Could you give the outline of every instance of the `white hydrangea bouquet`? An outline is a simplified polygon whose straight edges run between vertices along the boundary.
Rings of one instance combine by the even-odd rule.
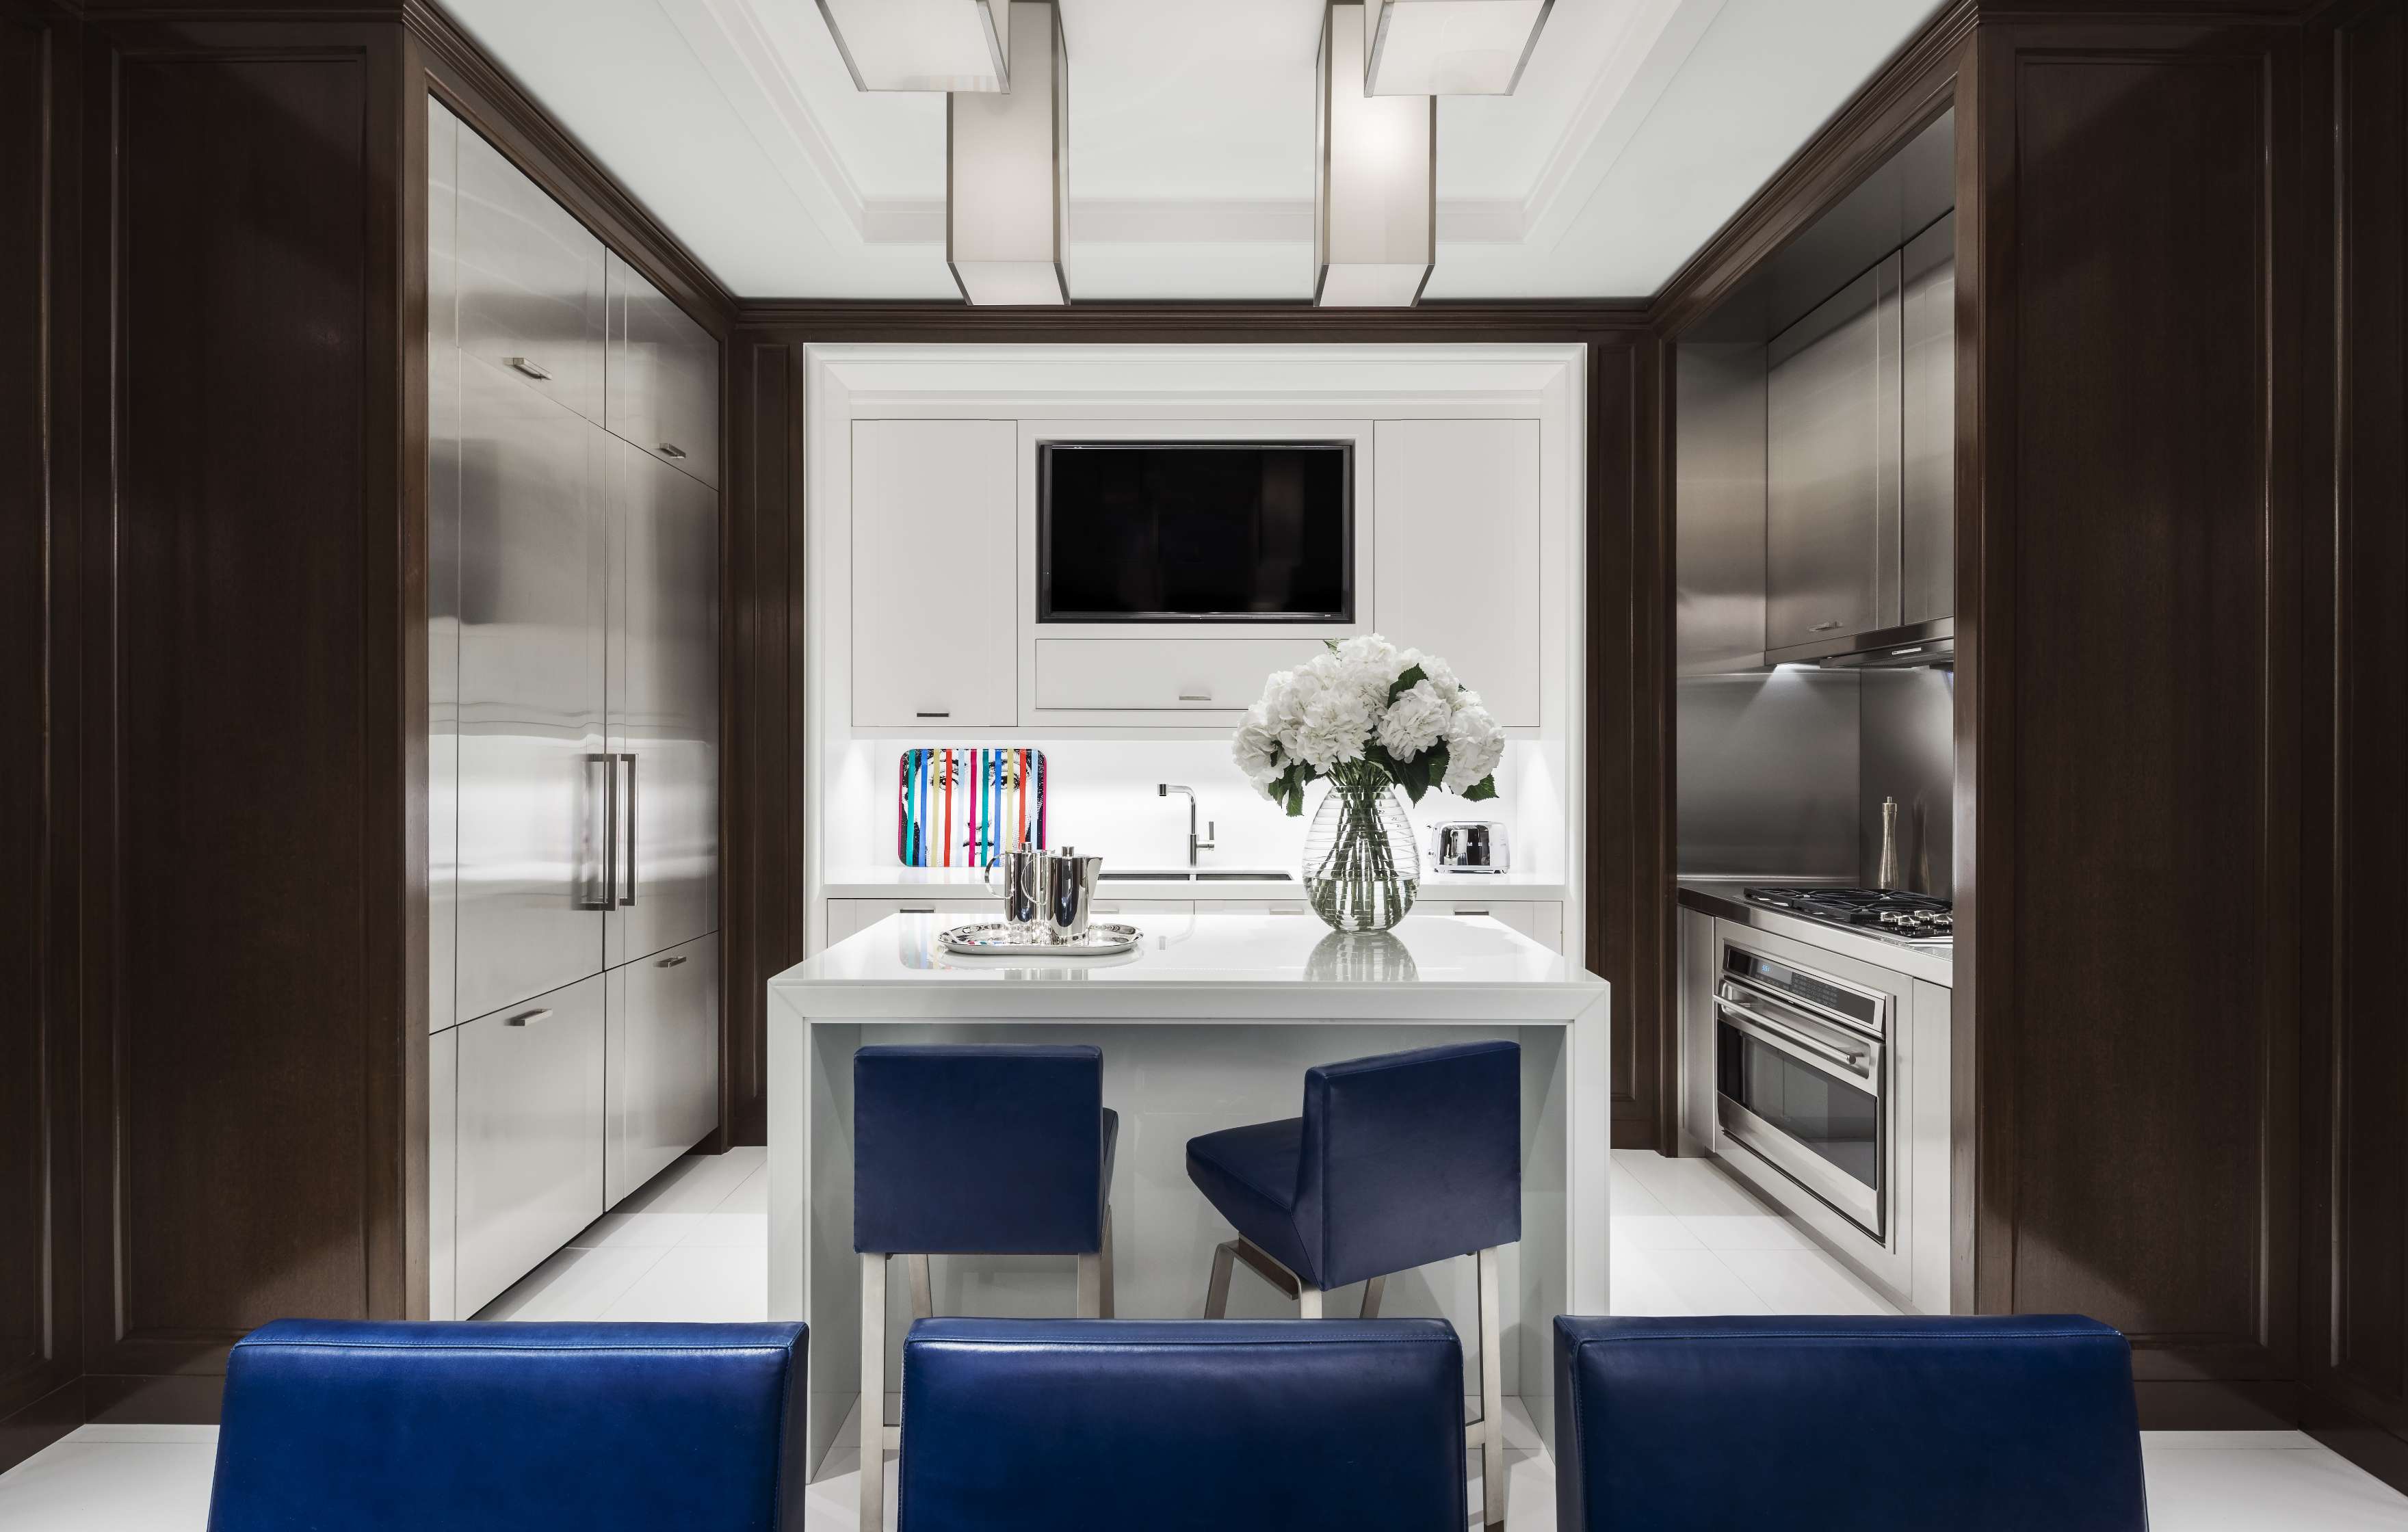
[[[1272,675],[1232,741],[1235,763],[1264,796],[1300,816],[1306,783],[1325,779],[1331,787],[1309,837],[1304,871],[1309,894],[1323,918],[1339,930],[1385,930],[1409,911],[1419,879],[1419,857],[1409,818],[1394,797],[1398,788],[1416,803],[1433,787],[1476,801],[1497,796],[1494,771],[1503,756],[1505,734],[1473,691],[1462,685],[1445,661],[1369,635],[1335,642],[1306,665]]]

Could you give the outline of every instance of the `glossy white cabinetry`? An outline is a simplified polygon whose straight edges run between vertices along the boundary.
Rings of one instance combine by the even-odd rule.
[[[608,972],[606,1067],[607,1110],[606,1204],[615,1205],[710,1135],[718,1124],[720,1053],[720,943],[715,933]]]
[[[935,420],[862,421],[853,424],[851,537],[852,721],[855,726],[988,727],[1018,722],[1013,637],[1019,576],[1014,558],[1014,471],[1017,428],[1010,421]]]
[[[456,274],[460,344],[466,352],[507,371],[515,381],[599,424],[604,420],[605,264],[603,244],[477,133],[464,130],[457,135]]]
[[[596,1218],[605,1210],[605,979],[599,975],[458,1026],[456,1261],[456,1304],[463,1314],[472,1314]]]
[[[713,488],[718,485],[720,455],[720,351],[718,341],[614,252],[607,253],[608,351],[605,422],[612,434]]]
[[[1450,898],[1417,898],[1413,915],[1488,916],[1554,952],[1563,952],[1563,907],[1559,902],[1509,899],[1493,901],[1457,896]]]
[[[1537,727],[1541,722],[1541,659],[1540,422],[1526,419],[1381,421],[1377,427],[1377,623],[1394,642],[1444,656],[1504,726]]]
[[[1304,664],[1324,650],[1320,641],[1309,638],[1246,639],[1039,638],[1036,642],[1036,708],[1046,710],[1185,712],[1240,712],[1261,696],[1266,679],[1273,672]]]

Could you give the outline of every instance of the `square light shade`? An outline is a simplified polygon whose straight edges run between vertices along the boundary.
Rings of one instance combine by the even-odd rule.
[[[1326,7],[1318,70],[1318,161],[1316,183],[1316,303],[1325,307],[1407,307],[1416,303],[1435,262],[1435,97],[1373,97],[1363,90],[1369,6],[1337,3]]]
[[[1366,0],[1367,7],[1375,11],[1373,35],[1366,68],[1366,90],[1373,95],[1471,95],[1513,93],[1554,0]]]
[[[1009,89],[1009,5],[1003,0],[817,0],[834,40],[858,90],[999,93]]]
[[[1068,244],[1067,157],[1067,48],[1054,5],[1011,0],[1010,92],[948,94],[947,260],[967,301],[977,306],[1065,305],[1068,302],[1065,266]]]

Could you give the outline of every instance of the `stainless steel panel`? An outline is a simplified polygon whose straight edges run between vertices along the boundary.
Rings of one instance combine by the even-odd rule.
[[[1713,917],[1684,908],[1677,911],[1680,983],[1679,1003],[1680,1033],[1679,1062],[1680,1146],[1684,1154],[1702,1156],[1714,1153],[1716,1127],[1716,1058],[1713,997],[1716,982]]]
[[[1910,624],[1955,615],[1955,346],[1954,216],[1951,212],[1908,244],[1903,253],[1902,340],[1902,590],[1900,621]]]
[[[614,1206],[683,1154],[718,1126],[720,1064],[720,938],[714,934],[609,971],[609,1017],[606,1202]]]
[[[605,870],[601,786],[588,758],[603,750],[607,554],[601,479],[610,439],[598,427],[517,384],[479,358],[462,359],[460,461],[458,1014],[475,1015],[597,972],[603,967],[603,920],[594,912]]]
[[[612,251],[607,254],[609,347],[606,372],[607,425],[614,434],[715,488],[719,481],[720,351],[717,340]]]
[[[1769,344],[1767,387],[1767,651],[1896,625],[1899,605],[1900,258],[1894,253]]]
[[[463,1318],[457,1307],[456,1268],[458,1052],[459,1028],[436,1032],[429,1038],[427,1183],[428,1217],[429,1319],[438,1321]]]
[[[1716,674],[1761,666],[1766,636],[1767,397],[1765,347],[1754,344],[1691,344],[1679,347],[1676,365],[1676,662],[1681,675]]]
[[[718,500],[707,486],[624,442],[612,441],[607,482],[611,554],[608,725],[620,825],[618,903],[606,919],[606,966],[666,950],[716,928],[718,922]]]
[[[1870,887],[1878,863],[1883,798],[1895,798],[1899,806],[1899,836],[1903,888],[1944,898],[1953,897],[1954,672],[1943,668],[1867,670],[1861,673],[1859,707],[1861,718],[1858,883]]]
[[[458,1034],[456,1302],[461,1312],[472,1315],[587,1225],[604,1210],[605,982],[600,974],[461,1025]]]
[[[475,132],[460,133],[458,157],[457,274],[463,349],[503,369],[525,388],[543,394],[597,423],[603,420],[603,357],[606,330],[604,251],[600,241]]]
[[[1854,673],[1784,668],[1766,674],[1684,680],[1676,682],[1676,864],[1682,876],[1733,876],[1791,881],[1853,881],[1856,874],[1860,744],[1859,689]]]
[[[429,1030],[438,1031],[455,1022],[455,956],[457,874],[457,709],[460,478],[460,358],[452,278],[453,197],[451,183],[459,124],[445,108],[430,101],[427,557],[428,799],[427,804]]]

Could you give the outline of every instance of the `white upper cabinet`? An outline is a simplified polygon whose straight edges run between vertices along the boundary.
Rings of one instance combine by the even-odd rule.
[[[1541,618],[1540,425],[1531,419],[1385,420],[1376,425],[1376,606],[1378,628],[1392,642],[1442,656],[1506,727],[1538,727],[1541,722]]]
[[[603,420],[603,357],[606,324],[604,247],[594,236],[479,135],[464,131],[458,135],[455,275],[460,344],[465,351],[509,372],[523,384],[599,424]]]
[[[1017,724],[1016,664],[1015,458],[1017,427],[1010,420],[882,420],[852,423],[852,721],[855,727],[922,727],[932,731]]]
[[[719,478],[720,351],[717,340],[614,252],[608,252],[608,303],[607,427],[612,434],[715,488]]]

